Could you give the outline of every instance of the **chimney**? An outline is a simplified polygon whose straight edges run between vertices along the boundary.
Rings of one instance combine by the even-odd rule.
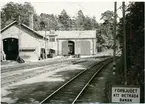
[[[31,12],[29,12],[29,26],[32,30],[33,28],[33,13]]]

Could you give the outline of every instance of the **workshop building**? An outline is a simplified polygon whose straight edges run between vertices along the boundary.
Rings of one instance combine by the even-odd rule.
[[[51,54],[59,56],[78,55],[78,54],[82,56],[83,55],[95,55],[96,53],[96,30],[75,31],[37,31],[33,30],[33,23],[30,22],[30,26],[29,27],[16,21],[13,22],[1,30],[1,51],[2,57],[5,56],[6,56],[6,60],[18,60],[16,59],[21,58],[25,61],[37,61],[41,59],[44,59]],[[32,21],[32,19],[29,20]]]
[[[1,30],[1,47],[2,45],[1,49],[1,53],[5,54],[6,58],[6,60],[17,60],[18,57],[20,57],[25,61],[36,61],[40,59],[43,59],[44,57],[45,51],[46,53],[45,46],[45,42],[47,42],[47,40],[46,38],[42,36],[31,28],[23,24],[21,24],[16,21],[13,22]]]
[[[74,55],[78,54],[83,55],[92,55],[96,54],[96,30],[86,30],[84,31],[38,31],[42,36],[46,36],[48,39],[48,49],[54,50],[56,55],[64,55],[62,56],[69,55]]]

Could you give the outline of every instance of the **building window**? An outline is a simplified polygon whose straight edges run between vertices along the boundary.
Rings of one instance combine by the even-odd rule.
[[[51,42],[55,42],[55,37],[50,37],[49,40]]]

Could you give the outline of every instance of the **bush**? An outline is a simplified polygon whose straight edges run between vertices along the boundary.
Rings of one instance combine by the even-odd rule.
[[[121,68],[122,64],[121,62],[123,61],[121,59],[123,58],[121,58],[117,61],[116,66],[116,75],[112,75],[113,71],[112,68],[113,70],[113,65],[109,68],[111,69],[107,69],[110,70],[109,75],[108,73],[107,79],[105,83],[105,90],[104,92],[105,94],[107,104],[109,102],[111,102],[111,91],[112,85],[118,85],[123,84],[124,80],[123,75],[118,73],[120,72],[120,71],[122,67]]]

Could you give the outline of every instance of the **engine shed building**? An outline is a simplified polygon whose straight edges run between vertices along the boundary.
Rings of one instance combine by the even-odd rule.
[[[1,30],[1,53],[4,53],[6,57],[6,60],[16,60],[18,57],[19,56],[25,61],[36,61],[42,58],[42,54],[45,54],[45,43],[47,40],[48,39],[44,37],[35,31],[31,28],[23,24],[20,24],[16,21],[13,22]]]
[[[19,57],[20,57],[25,61],[36,61],[40,59],[46,58],[45,53],[51,52],[49,51],[52,50],[53,50],[54,54],[57,55],[61,56],[70,55],[74,55],[78,54],[83,55],[92,55],[96,54],[96,30],[76,31],[36,31],[29,27],[23,24],[21,24],[16,21],[13,22],[1,30],[1,54],[5,54],[6,58],[6,60],[15,60]]]
[[[44,36],[45,35],[47,36],[48,40],[48,49],[52,49],[55,50],[55,54],[58,55],[73,55],[77,54],[84,55],[92,55],[96,54],[96,30],[87,30],[85,31],[49,31],[51,32],[47,31],[39,31],[40,34]]]

